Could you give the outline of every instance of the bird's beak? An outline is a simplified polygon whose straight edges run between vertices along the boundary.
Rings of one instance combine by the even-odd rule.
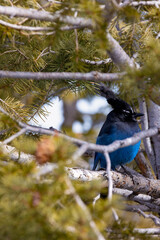
[[[134,113],[134,116],[135,118],[140,117],[145,115],[142,113]]]

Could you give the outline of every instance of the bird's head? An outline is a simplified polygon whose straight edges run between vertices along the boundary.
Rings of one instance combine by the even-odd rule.
[[[100,94],[106,98],[108,103],[112,106],[113,110],[117,117],[118,117],[123,121],[136,121],[137,117],[140,117],[144,115],[143,113],[138,113],[133,111],[132,107],[127,103],[121,99],[116,96],[113,92],[104,85],[101,85],[101,86],[99,90]]]

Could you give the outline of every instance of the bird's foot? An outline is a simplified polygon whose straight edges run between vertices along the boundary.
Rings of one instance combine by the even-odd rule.
[[[100,171],[106,171],[106,168],[103,168],[101,167],[97,170]]]

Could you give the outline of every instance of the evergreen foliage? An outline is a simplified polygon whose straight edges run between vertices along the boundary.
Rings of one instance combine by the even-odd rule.
[[[94,24],[93,29],[72,29],[68,31],[61,30],[66,24],[58,20],[51,22],[13,16],[0,15],[0,20],[20,26],[39,27],[51,27],[55,30],[43,31],[32,31],[18,30],[0,24],[0,70],[13,71],[44,72],[81,72],[85,73],[95,71],[106,73],[112,73],[120,71],[111,61],[100,65],[88,63],[91,61],[99,61],[109,58],[106,51],[109,47],[106,32],[107,27],[112,36],[116,39],[130,57],[134,59],[142,67],[134,71],[129,68],[125,68],[127,74],[123,79],[113,83],[108,83],[108,87],[117,88],[117,94],[123,97],[137,107],[137,96],[149,97],[157,103],[160,102],[159,94],[160,50],[159,36],[160,26],[160,10],[154,6],[140,6],[136,8],[129,6],[123,8],[113,7],[113,14],[108,11],[108,16],[112,15],[110,23],[105,18],[104,9],[97,1],[85,0],[60,1],[60,5],[53,1],[29,0],[0,0],[0,6],[14,6],[28,9],[45,10],[54,15],[58,10],[64,16],[73,16],[76,10],[79,17],[91,19]],[[110,203],[107,199],[99,200],[93,208],[92,199],[103,189],[102,182],[72,182],[75,193],[69,187],[70,180],[66,174],[65,167],[76,167],[77,163],[72,160],[72,155],[78,149],[70,143],[56,137],[47,138],[31,132],[19,137],[10,143],[20,152],[34,155],[32,161],[25,163],[12,160],[10,155],[4,154],[2,148],[0,152],[0,239],[6,240],[67,239],[91,240],[97,238],[88,220],[87,212],[77,203],[75,194],[79,195],[99,230],[106,239],[153,239],[134,232],[134,226],[153,226],[150,221],[146,221],[146,225],[142,221],[137,215],[136,221],[132,221],[132,214],[129,215],[130,222],[123,221],[129,213],[124,215],[122,210],[118,210],[121,217],[121,224],[113,223],[111,207],[117,207],[124,200],[115,195]],[[12,118],[28,123],[37,114],[42,117],[47,116],[47,111],[41,108],[46,104],[50,104],[53,96],[66,97],[68,92],[87,98],[95,94],[95,85],[92,81],[64,80],[35,80],[0,78],[0,105],[10,116],[0,113],[0,122],[1,140],[5,139],[19,131],[19,126]],[[37,166],[49,162],[56,164],[53,173],[37,178]],[[88,139],[95,137],[95,131],[91,129],[84,137]],[[98,121],[98,114],[92,118],[94,126]],[[79,45],[76,48],[76,33]],[[107,228],[112,229],[111,233],[107,232]],[[122,203],[121,209],[125,208]],[[65,91],[61,92],[64,87]]]

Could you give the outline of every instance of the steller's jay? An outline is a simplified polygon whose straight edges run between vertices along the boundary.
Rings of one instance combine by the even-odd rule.
[[[129,104],[117,97],[115,95],[112,91],[103,85],[101,85],[100,90],[101,95],[105,97],[110,105],[111,105],[113,109],[108,115],[101,129],[97,138],[96,144],[104,145],[108,145],[115,141],[116,140],[122,140],[129,137],[133,136],[136,133],[140,131],[136,118],[142,116],[143,116],[143,114],[134,112],[132,108]],[[113,152],[109,153],[110,158],[111,162],[111,170],[115,170],[116,167],[130,162],[134,159],[138,152],[140,145],[140,141],[134,145],[131,145],[127,147],[121,148]],[[106,160],[103,153],[95,152],[94,163],[93,170],[95,170],[99,162],[100,162],[100,167],[106,169]]]

